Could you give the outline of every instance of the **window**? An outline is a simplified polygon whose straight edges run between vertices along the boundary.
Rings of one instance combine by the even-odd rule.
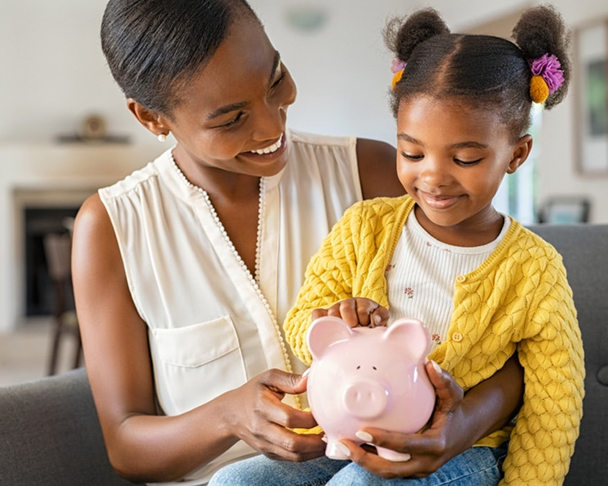
[[[511,216],[525,225],[533,224],[538,220],[536,203],[537,197],[537,182],[536,161],[541,149],[541,145],[539,137],[542,118],[542,106],[534,104],[532,112],[532,122],[530,132],[534,139],[533,149],[527,160],[515,173],[506,176],[494,199],[494,204],[497,210]]]

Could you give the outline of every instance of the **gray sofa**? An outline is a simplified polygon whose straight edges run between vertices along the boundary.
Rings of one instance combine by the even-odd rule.
[[[103,486],[124,486],[134,484],[116,477],[109,464],[85,371],[81,368],[55,377],[45,378],[29,383],[0,389],[0,484],[8,486]],[[586,355],[586,394],[581,432],[566,482],[566,486],[580,486],[608,484],[608,335],[608,225],[555,226],[542,225],[530,228],[553,244],[564,258],[578,311]]]

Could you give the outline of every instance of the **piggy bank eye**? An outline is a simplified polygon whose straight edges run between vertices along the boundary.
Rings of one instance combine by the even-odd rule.
[[[375,371],[377,371],[377,368],[374,366],[372,366],[372,369]]]
[[[361,367],[359,364],[356,369],[359,370]]]

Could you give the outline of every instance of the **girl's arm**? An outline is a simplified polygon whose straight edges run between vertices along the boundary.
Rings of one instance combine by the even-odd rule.
[[[523,404],[509,444],[509,454],[504,463],[505,481],[515,484],[524,476],[529,479],[529,484],[556,486],[561,484],[568,470],[570,459],[574,451],[583,410],[585,367],[583,345],[572,295],[561,258],[555,257],[546,266],[547,270],[535,285],[536,291],[540,298],[531,300],[527,333],[518,345],[519,359],[523,367],[526,384]]]
[[[119,249],[110,220],[99,196],[95,195],[85,202],[76,220],[73,248],[73,274],[76,302],[88,374],[111,464],[119,474],[132,480],[154,482],[178,479],[218,456],[241,439],[268,456],[292,460],[304,460],[322,455],[325,446],[318,436],[298,435],[286,429],[295,427],[308,428],[315,426],[311,414],[291,408],[280,401],[284,393],[301,393],[305,386],[299,375],[293,375],[276,370],[265,372],[239,388],[223,395],[185,414],[171,417],[157,415],[152,368],[146,326],[137,312],[130,295]]]

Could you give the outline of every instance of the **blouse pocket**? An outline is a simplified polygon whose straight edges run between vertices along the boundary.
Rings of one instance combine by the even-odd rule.
[[[223,316],[218,319],[180,328],[150,330],[150,344],[155,371],[155,378],[159,403],[166,415],[176,415],[192,409],[216,397],[245,383],[246,379],[246,370],[235,327],[229,316]]]

